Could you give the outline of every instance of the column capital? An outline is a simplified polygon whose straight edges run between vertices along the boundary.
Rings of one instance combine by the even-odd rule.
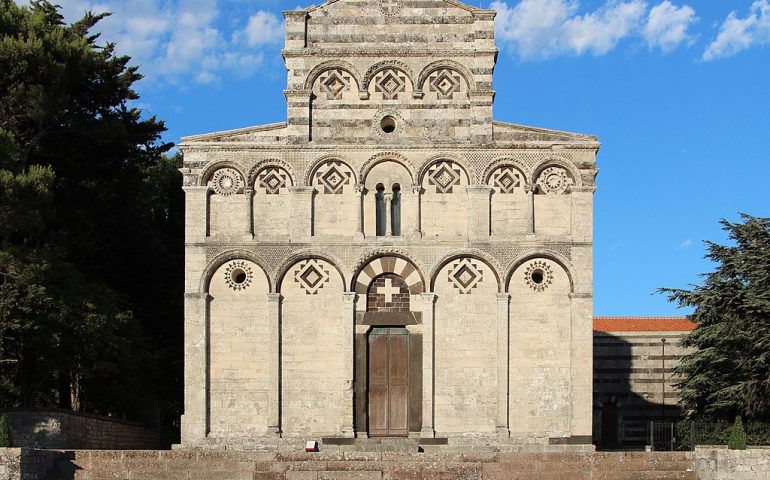
[[[538,185],[534,183],[525,183],[524,188],[524,189],[527,194],[533,195],[536,191],[538,187]]]
[[[195,185],[187,185],[182,187],[183,190],[187,193],[208,193],[213,190],[212,189],[210,185],[205,185],[201,186]]]
[[[498,302],[504,302],[506,303],[510,301],[511,296],[509,293],[505,292],[501,292],[497,293],[497,298]]]
[[[268,302],[280,302],[282,299],[282,294],[280,293],[266,293]]]
[[[188,292],[184,294],[184,297],[187,301],[187,299],[192,300],[208,300],[211,298],[208,292]]]
[[[354,187],[355,192],[360,195],[364,195],[365,194],[367,190],[365,186],[362,184],[355,184]]]
[[[419,185],[415,185],[412,185],[412,193],[416,195],[424,192],[423,188]]]
[[[354,305],[357,299],[357,293],[353,292],[346,292],[342,294],[343,298],[343,304],[347,306],[350,306]]]
[[[424,305],[429,305],[434,303],[435,302],[437,298],[437,294],[433,293],[423,293],[419,296],[421,296],[421,300]]]
[[[593,185],[590,185],[586,186],[570,186],[568,190],[572,193],[595,193],[596,189],[597,188]]]

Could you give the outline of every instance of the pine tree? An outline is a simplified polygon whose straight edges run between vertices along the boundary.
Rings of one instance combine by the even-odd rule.
[[[718,264],[713,272],[703,275],[704,282],[689,289],[660,289],[681,307],[691,307],[695,310],[687,317],[696,323],[696,328],[682,340],[682,345],[694,349],[693,353],[684,356],[675,371],[684,378],[679,385],[681,392],[681,407],[693,416],[729,420],[740,414],[753,420],[770,418],[770,219],[741,214],[742,222],[732,223],[724,220],[720,222],[733,244],[724,246],[708,241],[706,258]]]

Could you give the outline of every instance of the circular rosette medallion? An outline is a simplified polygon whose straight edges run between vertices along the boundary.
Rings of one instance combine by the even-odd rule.
[[[244,185],[243,180],[239,172],[231,168],[222,168],[215,172],[212,178],[213,188],[216,193],[220,195],[231,195],[240,192]]]
[[[553,281],[553,273],[551,268],[545,261],[535,260],[528,265],[525,271],[525,281],[528,287],[538,292],[544,291]]]

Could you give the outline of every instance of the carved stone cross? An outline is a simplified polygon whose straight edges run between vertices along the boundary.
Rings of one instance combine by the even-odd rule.
[[[400,287],[392,285],[392,279],[385,279],[385,287],[377,287],[377,294],[385,294],[385,303],[391,303],[393,294],[400,294]]]

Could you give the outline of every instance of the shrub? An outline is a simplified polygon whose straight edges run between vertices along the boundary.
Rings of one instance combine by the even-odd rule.
[[[12,442],[10,428],[8,424],[7,418],[4,414],[0,414],[0,447],[12,447]]]
[[[737,416],[730,432],[730,435],[728,441],[728,448],[732,450],[745,450],[747,446],[747,441],[746,434],[743,428],[741,416]]]

